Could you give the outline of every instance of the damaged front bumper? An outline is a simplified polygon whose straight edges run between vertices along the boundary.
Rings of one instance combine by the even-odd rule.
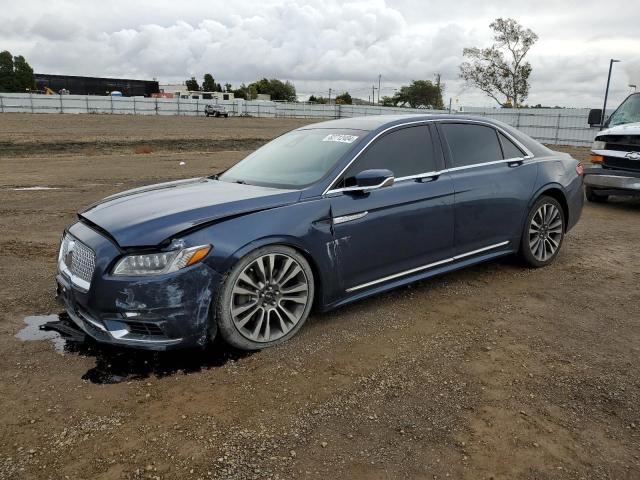
[[[96,255],[96,268],[87,291],[78,288],[65,273],[59,271],[56,277],[57,287],[57,298],[77,326],[98,342],[150,350],[163,350],[205,345],[208,340],[211,321],[211,304],[220,281],[220,275],[205,263],[200,263],[169,274],[144,277],[126,277],[114,276],[109,273],[110,264],[123,253],[111,241],[83,224],[79,223],[69,228],[69,233],[92,249]]]

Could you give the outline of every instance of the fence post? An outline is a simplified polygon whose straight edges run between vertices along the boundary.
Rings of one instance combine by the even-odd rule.
[[[181,96],[179,94],[177,101],[177,115],[180,116],[180,100]]]
[[[64,113],[63,102],[62,94],[59,94],[60,108],[60,112],[61,114]]]
[[[520,126],[520,117],[521,113],[519,110],[517,113],[516,124],[516,128],[520,129],[519,128]]]
[[[133,106],[134,116],[137,113],[136,108],[136,99],[134,95],[133,100]]]
[[[114,112],[113,103],[113,95],[110,95],[110,100],[111,114],[115,113]]]
[[[34,113],[34,109],[32,93],[30,90],[29,94],[30,104],[31,113],[33,114]]]
[[[561,116],[561,113],[558,113],[556,125],[555,138],[555,145],[558,145],[559,137],[559,132]]]
[[[85,95],[86,105],[86,112],[87,114],[90,113],[89,104],[89,95]]]
[[[199,99],[195,99],[197,100],[196,103],[196,116],[199,116]]]
[[[159,114],[158,109],[158,97],[155,97],[155,110],[157,116]]]
[[[4,113],[4,108],[3,97],[4,96],[0,95],[0,112],[3,113]]]

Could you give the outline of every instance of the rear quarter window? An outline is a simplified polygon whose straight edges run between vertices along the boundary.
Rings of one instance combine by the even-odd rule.
[[[525,154],[510,140],[506,136],[500,132],[498,132],[498,136],[499,136],[502,147],[503,153],[505,159],[518,158],[525,156]]]

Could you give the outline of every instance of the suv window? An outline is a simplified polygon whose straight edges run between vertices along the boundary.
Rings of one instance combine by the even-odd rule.
[[[459,167],[494,161],[503,159],[502,151],[498,139],[497,133],[494,128],[482,125],[457,123],[459,124],[450,124],[444,123],[441,127],[450,150],[454,167]]]
[[[504,159],[520,158],[526,155],[516,146],[516,145],[503,134],[499,131],[498,133],[502,147]]]
[[[362,171],[372,169],[387,169],[393,172],[396,178],[424,173],[438,170],[431,135],[428,125],[417,126],[404,128],[390,132],[377,140],[364,151],[345,173],[340,186],[353,186],[355,176]]]

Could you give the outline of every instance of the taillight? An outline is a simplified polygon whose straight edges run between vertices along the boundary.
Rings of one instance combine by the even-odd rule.
[[[576,165],[576,173],[580,176],[584,175],[584,168],[581,162]]]

